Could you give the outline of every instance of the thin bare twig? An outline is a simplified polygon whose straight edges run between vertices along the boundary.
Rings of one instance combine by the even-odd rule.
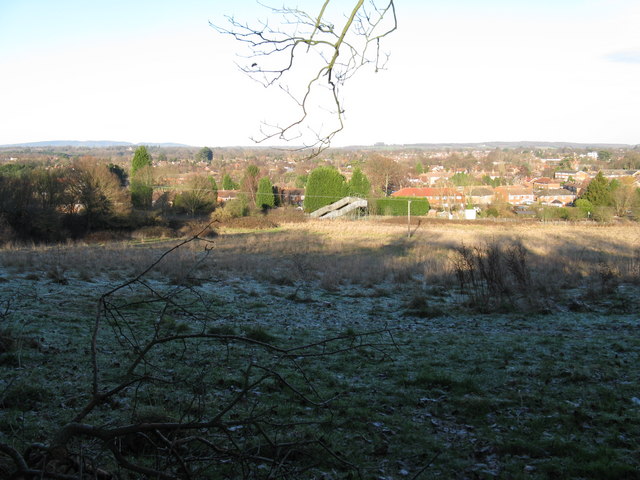
[[[375,73],[384,68],[389,56],[381,51],[381,41],[398,28],[394,0],[385,0],[384,8],[378,8],[373,0],[367,5],[364,0],[355,0],[347,15],[335,22],[330,19],[331,0],[324,0],[318,15],[312,15],[299,9],[286,7],[278,8],[266,7],[271,15],[278,18],[277,22],[263,21],[256,25],[241,22],[232,17],[227,17],[227,26],[209,22],[218,33],[230,36],[247,48],[247,54],[242,57],[247,61],[245,65],[238,64],[240,70],[266,87],[277,85],[297,106],[300,114],[283,125],[265,123],[260,130],[260,136],[252,139],[258,143],[277,139],[290,142],[303,141],[302,149],[311,149],[311,156],[317,155],[330,146],[332,140],[344,127],[344,112],[341,88],[360,68],[368,64],[373,64]],[[328,125],[319,117],[324,105],[333,118]],[[324,88],[328,93],[328,98],[319,105],[315,104],[316,96],[322,94]],[[299,80],[298,72],[302,73],[303,80]],[[337,28],[336,24],[342,22],[342,26]]]

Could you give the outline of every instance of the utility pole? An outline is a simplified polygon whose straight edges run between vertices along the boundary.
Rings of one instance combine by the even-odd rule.
[[[407,225],[408,227],[408,238],[412,237],[411,236],[411,216],[410,212],[411,200],[408,200],[408,208],[407,215],[408,221]]]

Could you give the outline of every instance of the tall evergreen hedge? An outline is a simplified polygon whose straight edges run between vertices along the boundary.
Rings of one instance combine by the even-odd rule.
[[[348,186],[343,175],[333,168],[325,166],[321,166],[313,170],[309,175],[307,182],[305,191],[304,210],[307,212],[311,212],[330,204],[348,195]]]
[[[396,216],[401,215],[407,215],[408,201],[411,200],[411,215],[425,215],[430,209],[430,205],[427,199],[423,198],[409,197],[389,197],[385,198],[382,198],[370,200],[376,202],[376,209],[378,214],[383,215],[392,215]]]

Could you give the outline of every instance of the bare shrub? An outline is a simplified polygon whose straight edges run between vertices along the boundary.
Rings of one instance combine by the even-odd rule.
[[[52,281],[61,285],[68,285],[68,280],[65,274],[67,270],[65,266],[61,264],[53,264],[47,273],[47,278],[51,279]]]
[[[2,304],[0,310],[0,355],[14,350],[18,342],[16,335],[13,328],[6,323],[10,313],[11,303],[9,300],[5,300]]]
[[[0,216],[0,245],[6,245],[11,243],[16,240],[16,235],[13,229],[7,221],[4,214]]]
[[[414,295],[406,302],[405,307],[404,315],[422,318],[433,318],[444,315],[445,313],[441,308],[430,304],[423,292]]]
[[[532,286],[531,272],[527,257],[527,251],[521,242],[516,242],[508,247],[506,251],[506,265],[509,272],[515,281],[514,285],[524,292]]]
[[[627,278],[629,282],[636,283],[640,283],[640,247],[635,248],[631,256],[624,266],[624,270]]]
[[[340,269],[333,266],[328,268],[323,271],[320,278],[319,287],[328,292],[334,292],[338,291],[341,283],[342,279],[341,269]]]
[[[527,252],[523,245],[519,242],[504,247],[495,242],[469,247],[463,244],[454,250],[452,265],[460,288],[467,297],[469,305],[482,311],[492,311],[498,309],[510,309],[524,307],[528,309],[536,306],[539,302],[532,280],[531,269],[527,260]]]
[[[620,272],[618,268],[605,260],[601,260],[596,267],[597,275],[600,284],[600,288],[603,293],[607,293],[612,291],[619,282],[620,278]]]

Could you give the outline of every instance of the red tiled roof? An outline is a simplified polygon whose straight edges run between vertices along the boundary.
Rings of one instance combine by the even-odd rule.
[[[391,194],[392,197],[429,197],[447,195],[453,195],[457,193],[461,194],[461,192],[457,192],[455,189],[449,188],[418,187],[405,187]]]

